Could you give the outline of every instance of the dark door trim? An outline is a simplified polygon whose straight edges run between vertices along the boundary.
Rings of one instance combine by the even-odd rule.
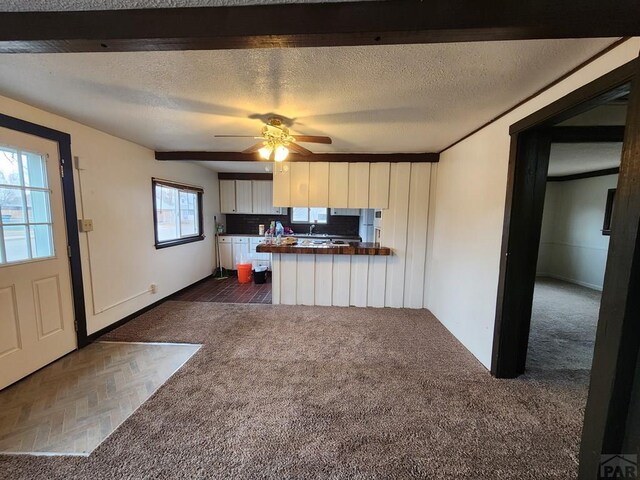
[[[634,379],[640,373],[637,359],[640,348],[640,63],[634,77],[628,106],[624,142],[619,176],[611,222],[611,234],[597,332],[592,371],[581,444],[579,479],[596,479],[602,454],[637,454],[639,445],[635,444],[635,451],[624,451],[625,437],[638,439],[638,431],[628,432],[627,420],[630,409]]]
[[[0,113],[0,126],[9,129],[47,139],[57,143],[62,167],[62,185],[69,256],[72,289],[78,349],[88,345],[84,290],[83,286],[79,235],[77,229],[77,214],[71,151],[71,136],[66,133]]]

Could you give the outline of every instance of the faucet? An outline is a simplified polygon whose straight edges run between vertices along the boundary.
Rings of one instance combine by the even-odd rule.
[[[311,226],[310,224],[309,231],[309,235],[312,235],[316,226],[317,225],[313,224]]]

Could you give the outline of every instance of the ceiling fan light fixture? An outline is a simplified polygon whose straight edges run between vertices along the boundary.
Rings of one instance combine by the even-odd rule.
[[[264,146],[258,150],[260,157],[265,160],[269,160],[273,151],[272,147],[268,145]]]
[[[276,162],[280,162],[284,161],[287,157],[289,153],[289,152],[288,148],[283,145],[278,145],[275,149],[274,159]]]

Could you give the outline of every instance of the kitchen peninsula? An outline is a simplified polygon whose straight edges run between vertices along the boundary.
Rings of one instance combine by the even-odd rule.
[[[353,242],[313,242],[306,240],[293,245],[258,244],[256,252],[271,253],[272,259],[272,304],[338,306],[383,307],[385,300],[385,282],[387,267],[387,259],[393,258],[391,249],[375,243]]]

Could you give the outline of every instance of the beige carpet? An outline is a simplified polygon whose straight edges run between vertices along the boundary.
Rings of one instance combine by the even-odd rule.
[[[106,336],[109,340],[156,341],[205,344],[201,350],[87,458],[0,457],[0,472],[11,479],[232,478],[367,478],[545,479],[575,478],[583,404],[586,396],[585,378],[548,371],[538,376],[506,381],[494,379],[428,312],[407,310],[235,305],[170,301]]]

